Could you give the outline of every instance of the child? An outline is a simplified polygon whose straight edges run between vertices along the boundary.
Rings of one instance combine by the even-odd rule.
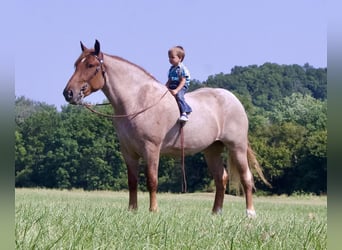
[[[192,111],[191,107],[185,102],[184,95],[187,90],[189,86],[190,80],[190,74],[187,68],[183,65],[183,61],[185,56],[185,52],[182,46],[176,46],[172,48],[168,51],[169,62],[172,66],[169,70],[168,76],[168,80],[166,86],[175,97],[179,107],[180,111],[180,116],[179,121],[184,122],[188,121],[188,116]]]

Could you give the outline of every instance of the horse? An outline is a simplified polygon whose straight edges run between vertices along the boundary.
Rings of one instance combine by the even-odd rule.
[[[85,97],[101,89],[114,109],[114,114],[112,118],[114,127],[117,133],[122,155],[127,166],[129,194],[129,210],[136,210],[138,206],[137,198],[138,184],[139,162],[142,158],[146,164],[146,182],[150,200],[149,211],[158,211],[157,195],[158,181],[158,171],[160,155],[180,156],[181,150],[187,155],[203,152],[206,162],[215,182],[216,190],[212,213],[216,214],[221,213],[227,184],[234,173],[238,175],[243,188],[246,201],[246,215],[253,218],[256,214],[252,194],[254,187],[254,181],[251,169],[252,167],[265,183],[269,184],[263,174],[262,170],[248,141],[248,119],[244,107],[235,95],[227,90],[219,88],[200,88],[185,95],[186,100],[193,110],[188,121],[183,126],[183,141],[180,140],[180,134],[179,109],[175,99],[164,84],[162,84],[143,68],[120,57],[103,53],[100,49],[100,44],[97,39],[93,48],[88,48],[80,41],[82,53],[75,63],[75,71],[64,88],[63,95],[68,103],[77,105],[82,104]],[[229,171],[226,170],[222,155],[224,149],[228,151],[228,163]]]

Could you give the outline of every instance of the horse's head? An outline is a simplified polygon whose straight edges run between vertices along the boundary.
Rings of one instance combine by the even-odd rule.
[[[73,75],[72,75],[63,92],[66,101],[72,104],[77,104],[81,103],[83,98],[100,89],[103,87],[106,81],[104,65],[103,64],[103,54],[100,50],[100,43],[96,40],[94,47],[94,49],[89,49],[84,46],[81,41],[82,53],[75,63],[75,71]]]

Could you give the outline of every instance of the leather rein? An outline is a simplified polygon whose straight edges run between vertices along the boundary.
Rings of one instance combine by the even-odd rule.
[[[91,105],[93,104],[82,103],[82,105],[92,112],[98,115],[109,118],[118,118],[135,117],[140,114],[150,109],[158,104],[166,95],[169,91],[168,89],[160,98],[158,101],[147,107],[139,111],[131,113],[132,114],[117,115],[111,114],[107,114],[97,111],[91,107],[95,106],[110,105],[110,103],[99,104]]]

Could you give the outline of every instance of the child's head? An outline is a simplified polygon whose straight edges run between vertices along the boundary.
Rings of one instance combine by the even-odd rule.
[[[173,54],[177,55],[180,59],[181,63],[184,60],[185,56],[185,52],[183,48],[184,47],[177,45],[179,46],[175,46],[170,49],[169,48],[168,55],[169,57]]]

